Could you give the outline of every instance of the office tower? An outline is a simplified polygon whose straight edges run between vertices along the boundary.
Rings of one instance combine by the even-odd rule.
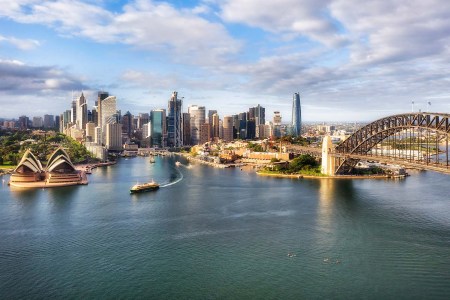
[[[239,136],[239,125],[240,127],[239,121],[239,117],[236,113],[236,115],[232,115],[233,129],[233,139],[237,139]]]
[[[183,135],[183,139],[184,145],[190,145],[191,141],[191,137],[190,132],[191,134],[190,123],[190,114],[188,113],[183,113],[183,119],[182,117],[183,127],[183,131],[182,129]]]
[[[18,122],[18,126],[20,130],[27,130],[29,127],[29,118],[26,116],[20,116]]]
[[[256,125],[255,120],[247,120],[246,123],[246,139],[255,139],[256,133]]]
[[[265,124],[265,108],[260,106],[259,104],[255,107],[253,107],[249,109],[248,118],[249,120],[253,120],[255,121],[255,125]]]
[[[60,122],[60,115],[58,115],[54,117],[54,128],[57,130],[59,130]]]
[[[246,137],[247,119],[247,113],[245,112],[243,113],[239,113],[238,117],[239,121],[239,138],[241,139],[245,139],[248,137]]]
[[[292,112],[292,117],[293,135],[296,136],[300,136],[301,134],[301,111],[300,96],[298,92],[294,93],[293,97]]]
[[[96,127],[94,123],[93,122],[89,122],[87,123],[85,128],[86,134],[85,133],[86,138],[86,142],[93,142],[95,139],[95,127]]]
[[[231,116],[225,116],[223,119],[223,140],[227,142],[232,141],[233,139],[233,117]]]
[[[172,94],[168,104],[168,136],[167,147],[173,147],[177,148],[183,146],[182,125],[182,100],[177,98],[177,93],[175,90]]]
[[[63,114],[63,121],[62,119],[63,130],[63,132],[65,128],[66,129],[71,122],[71,110],[66,110]]]
[[[281,113],[279,111],[275,111],[274,113],[273,122],[274,125],[281,125],[282,120]]]
[[[43,127],[43,121],[42,117],[33,117],[32,126],[35,128],[39,128]]]
[[[91,114],[91,118],[89,119],[88,117],[88,121],[89,121],[93,122],[97,127],[98,125],[98,111],[97,107],[94,107],[92,110]]]
[[[213,115],[216,114],[217,114],[217,110],[208,110],[208,118],[207,122],[208,122],[210,126],[210,130],[211,138],[215,137],[213,136],[214,132],[213,125]]]
[[[101,110],[101,121],[99,120],[101,125],[103,126],[98,126],[100,127],[102,132],[102,136],[101,143],[106,145],[106,125],[109,124],[113,124],[117,123],[116,97],[114,96],[108,96],[108,97],[102,100],[99,105],[101,108],[99,111]],[[114,129],[114,130],[117,129],[117,125]]]
[[[281,114],[279,111],[275,111],[274,113],[273,122],[272,132],[271,137],[281,137],[281,125],[282,119]]]
[[[109,97],[109,93],[108,92],[100,91],[98,93],[98,97],[96,103],[98,115],[98,119],[97,126],[99,126],[101,129],[103,125],[102,123],[103,121],[102,110],[102,102]]]
[[[215,112],[212,116],[212,130],[213,128],[212,137],[215,139],[219,139],[219,130],[220,126],[219,121],[219,115],[216,113]]]
[[[76,124],[75,122],[77,129],[85,130],[86,125],[88,117],[87,101],[82,91],[81,96],[77,98],[76,103]]]
[[[100,105],[101,109],[101,123],[102,127],[107,124],[117,123],[117,110],[116,105],[117,105],[115,96],[110,96],[102,100]]]
[[[200,144],[204,144],[210,141],[210,135],[211,137],[210,130],[210,124],[208,123],[202,123],[200,127]]]
[[[74,124],[76,124],[76,114],[77,110],[76,112],[77,105],[76,100],[73,100],[71,103],[71,107],[70,112],[71,110],[71,115],[69,123]]]
[[[150,126],[149,130],[150,134],[150,145],[153,147],[165,148],[166,144],[167,135],[166,120],[166,113],[165,109],[158,109],[156,110],[152,110],[149,117],[150,119]]]
[[[149,123],[149,114],[147,113],[139,113],[138,118],[137,116],[137,121],[136,128],[139,129],[143,128],[144,125]]]
[[[122,116],[121,120],[122,126],[122,133],[126,134],[126,135],[129,139],[133,130],[133,115],[128,111]]]
[[[200,131],[201,125],[205,123],[205,107],[203,106],[192,105],[188,107],[188,112],[190,115],[191,143],[192,145],[196,145],[200,143]]]
[[[54,128],[55,124],[53,123],[55,122],[54,119],[54,115],[46,115],[48,114],[44,115],[43,124],[45,128]]]
[[[106,137],[105,141],[105,145],[108,150],[113,150],[118,151],[122,150],[122,124],[118,123],[107,123],[104,127],[106,128],[105,137]]]

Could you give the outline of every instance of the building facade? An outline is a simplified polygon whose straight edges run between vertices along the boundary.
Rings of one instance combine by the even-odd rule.
[[[301,124],[302,126],[301,119],[301,110],[300,95],[297,91],[297,93],[294,93],[293,97],[292,112],[292,117],[293,135],[298,136],[302,135],[301,134]]]
[[[166,123],[166,113],[165,109],[159,109],[150,111],[150,126],[149,130],[150,134],[150,146],[153,147],[164,148],[166,145],[167,134]]]
[[[172,94],[168,104],[168,119],[167,132],[168,130],[167,146],[177,148],[183,146],[182,123],[182,100],[178,98],[177,92],[175,90]]]
[[[205,123],[205,106],[192,105],[188,107],[188,113],[190,114],[190,118],[191,140],[191,145],[198,145],[200,142],[200,137],[201,125]]]

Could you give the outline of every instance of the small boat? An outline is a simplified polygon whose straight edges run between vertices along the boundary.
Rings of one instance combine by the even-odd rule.
[[[149,160],[150,163],[155,163],[155,160],[153,156],[151,156]]]
[[[175,164],[177,167],[181,165],[182,164],[178,161],[176,161]]]
[[[152,181],[147,183],[141,184],[137,184],[133,186],[130,190],[130,193],[137,193],[151,191],[159,189],[159,184],[155,182],[152,179]]]

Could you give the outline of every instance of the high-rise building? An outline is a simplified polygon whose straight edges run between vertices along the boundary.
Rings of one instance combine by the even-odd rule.
[[[127,135],[126,136],[129,138],[131,138],[131,134],[133,130],[133,115],[128,111],[122,116],[121,120],[122,126],[122,133]]]
[[[150,126],[149,130],[150,134],[150,145],[153,147],[157,147],[162,148],[166,146],[167,133],[166,124],[166,113],[165,109],[159,109],[155,110],[151,110],[149,118],[150,118]]]
[[[29,118],[26,116],[20,116],[18,122],[18,126],[20,130],[27,130],[29,127]]]
[[[175,90],[172,94],[168,104],[168,136],[167,147],[173,147],[177,148],[183,146],[182,125],[182,100],[177,98],[177,93]]]
[[[208,122],[210,126],[210,130],[211,138],[215,137],[213,136],[214,132],[213,125],[213,115],[216,114],[217,114],[217,110],[208,110],[208,118],[207,122]]]
[[[100,105],[101,109],[101,123],[102,127],[107,124],[117,123],[117,108],[116,97],[114,96],[110,96],[102,100]]]
[[[247,138],[246,131],[247,133],[246,127],[247,129],[247,117],[248,113],[244,112],[245,113],[239,113],[238,117],[239,121],[239,132],[238,132],[240,140],[241,139],[245,139]]]
[[[301,134],[301,124],[302,126],[301,119],[301,108],[300,99],[300,95],[297,91],[297,93],[294,93],[293,97],[292,112],[292,117],[293,135],[298,136],[302,135]]]
[[[143,128],[144,125],[149,123],[149,114],[147,113],[139,113],[138,117],[137,118],[137,123],[136,128],[139,129]]]
[[[105,125],[106,130],[106,134],[105,145],[108,150],[114,150],[118,151],[122,150],[122,124],[116,123],[109,123]]]
[[[259,105],[259,104],[255,107],[253,107],[249,109],[248,118],[248,120],[253,120],[255,121],[255,125],[265,124],[265,108]]]
[[[274,114],[273,120],[273,124],[272,131],[270,137],[281,137],[281,125],[282,119],[281,114],[279,111],[275,111]]]
[[[103,100],[107,99],[109,97],[109,93],[108,92],[100,91],[98,93],[98,97],[96,103],[98,115],[98,120],[97,124],[101,129],[103,125],[102,122],[103,121],[102,104]]]
[[[86,142],[94,142],[95,138],[95,124],[92,122],[87,122],[86,125],[85,130]]]
[[[184,145],[189,145],[191,144],[191,140],[190,119],[190,114],[188,113],[183,113],[183,119],[182,117],[183,127],[183,131],[182,129],[183,135],[183,139]]]
[[[88,116],[87,101],[82,91],[81,96],[77,98],[76,103],[76,125],[78,129],[80,129],[84,130],[86,126]]]
[[[220,126],[219,121],[219,115],[216,113],[212,115],[212,125],[213,133],[211,134],[214,139],[218,139],[219,137],[219,130]]]
[[[43,127],[43,121],[42,117],[33,117],[32,126],[35,128],[39,128]]]
[[[211,137],[210,130],[210,124],[208,123],[202,123],[200,127],[200,144],[204,144],[210,141],[210,135]]]
[[[70,123],[75,124],[76,124],[77,116],[77,104],[76,100],[73,100],[71,104],[71,116]]]
[[[232,141],[233,141],[233,117],[231,116],[225,116],[223,119],[223,140],[227,142]]]
[[[54,128],[55,124],[54,115],[46,115],[48,114],[44,115],[43,124],[45,128]]]
[[[99,122],[103,125],[99,126],[100,127],[102,132],[102,138],[101,143],[106,145],[106,140],[107,136],[106,130],[107,124],[113,124],[118,123],[117,119],[116,96],[109,96],[98,103],[100,108],[101,114],[99,113],[99,117],[101,116],[101,122],[99,118]],[[117,129],[117,125],[114,129],[114,130]]]
[[[196,145],[200,143],[200,133],[201,125],[205,123],[205,107],[203,106],[192,105],[188,107],[188,112],[190,115],[190,119],[191,139],[191,143],[192,145]]]

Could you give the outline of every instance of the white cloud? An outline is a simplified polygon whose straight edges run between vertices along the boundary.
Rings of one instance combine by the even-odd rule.
[[[296,0],[285,0],[271,1],[249,0],[245,1],[237,0],[226,0],[222,5],[221,10],[221,16],[225,21],[241,23],[260,28],[273,33],[307,37],[328,46],[334,46],[341,45],[345,42],[345,38],[329,13],[328,6],[331,0],[308,0],[300,2]]]
[[[167,3],[148,0],[139,0],[133,1],[123,7],[123,11],[114,13],[98,6],[79,1],[63,0],[59,1],[48,1],[41,3],[33,1],[22,1],[14,5],[7,5],[2,8],[0,0],[0,14],[17,22],[43,24],[50,26],[64,34],[86,37],[99,42],[110,42],[127,44],[139,49],[159,51],[186,63],[207,64],[218,60],[223,61],[226,56],[237,52],[241,45],[228,34],[224,26],[219,23],[213,23],[197,15],[207,11],[205,7],[197,7],[192,10],[178,10]]]
[[[86,88],[79,78],[76,77],[61,69],[51,66],[34,66],[28,65],[23,62],[16,60],[0,60],[0,92],[3,94],[34,94],[65,91],[76,90]]]
[[[32,39],[20,39],[13,37],[9,37],[1,36],[0,34],[0,43],[8,43],[12,45],[21,50],[31,50],[36,48],[40,46],[40,42],[36,40]]]

